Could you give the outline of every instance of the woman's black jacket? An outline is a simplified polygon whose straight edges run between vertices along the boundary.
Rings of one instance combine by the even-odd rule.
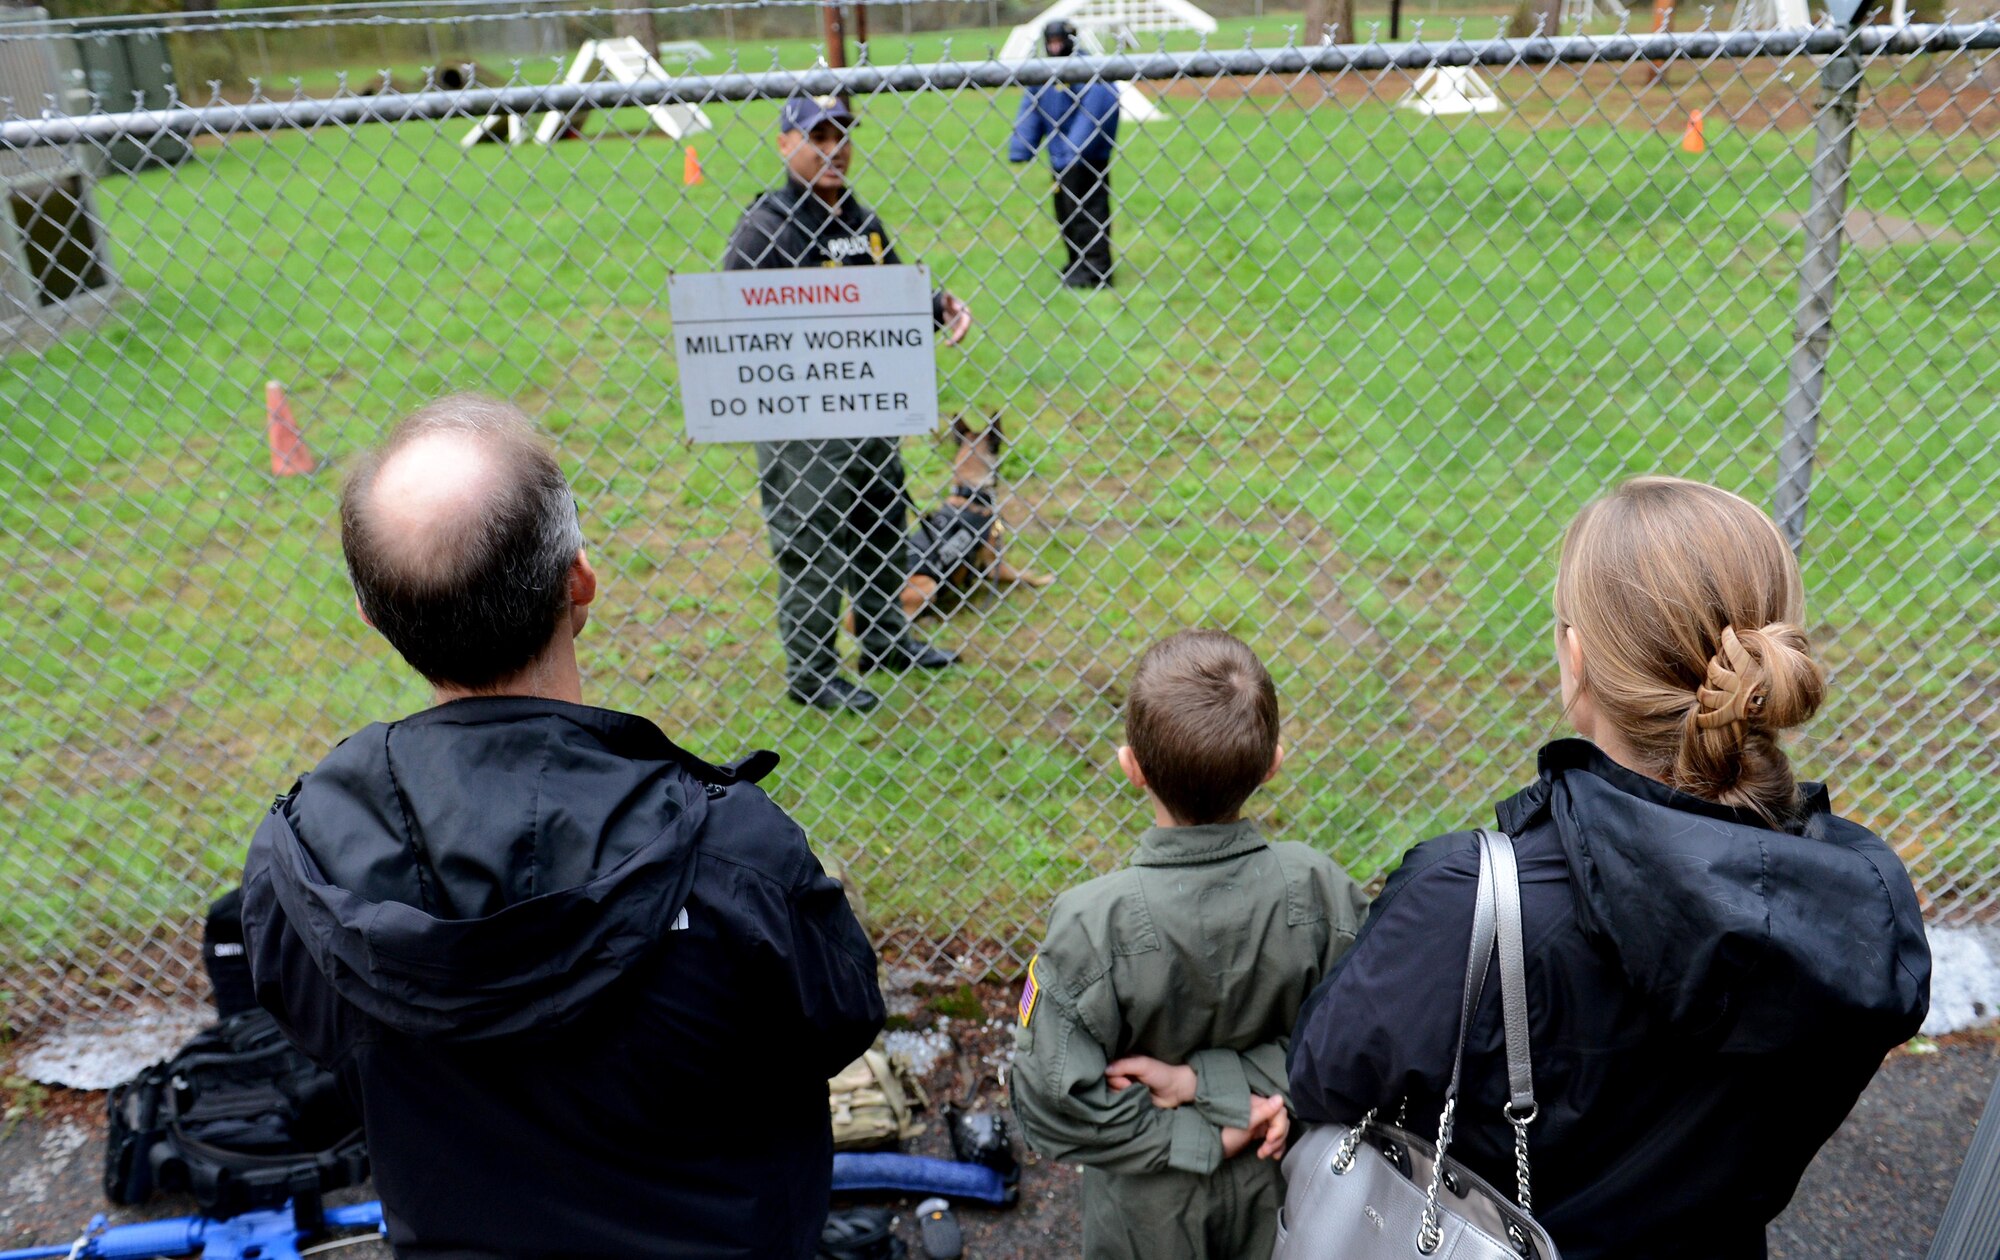
[[[1800,815],[1785,831],[1769,829],[1751,815],[1685,795],[1617,765],[1586,741],[1565,739],[1542,750],[1538,780],[1497,807],[1498,826],[1514,837],[1520,859],[1534,1079],[1541,1118],[1530,1128],[1535,1211],[1567,1260],[1765,1256],[1764,1226],[1784,1208],[1808,1162],[1845,1116],[1888,1050],[1915,1034],[1928,1009],[1930,958],[1916,896],[1899,858],[1869,830],[1831,814],[1823,785],[1803,785]],[[1307,1122],[1351,1122],[1372,1107],[1405,1112],[1412,1131],[1434,1133],[1451,1064],[1479,862],[1472,832],[1455,832],[1416,846],[1390,878],[1355,945],[1305,1004],[1290,1053],[1294,1106]],[[1512,1132],[1500,1113],[1507,1096],[1498,984],[1489,981],[1471,1029],[1452,1152],[1497,1188],[1513,1191]]]

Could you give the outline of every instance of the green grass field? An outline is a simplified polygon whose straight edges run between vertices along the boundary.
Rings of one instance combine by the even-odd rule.
[[[1181,624],[1229,627],[1266,654],[1284,699],[1291,762],[1258,807],[1283,834],[1313,841],[1369,875],[1427,833],[1484,819],[1556,726],[1546,606],[1559,530],[1584,500],[1626,474],[1657,469],[1707,477],[1769,501],[1790,332],[1810,130],[1768,123],[1770,103],[1718,66],[1648,94],[1562,69],[1501,82],[1515,109],[1485,118],[1428,121],[1390,108],[1404,78],[1295,84],[1181,84],[1164,94],[1169,119],[1126,131],[1114,179],[1121,288],[1085,297],[1055,288],[1045,171],[1001,160],[1017,93],[960,92],[868,100],[856,182],[902,244],[978,312],[969,346],[940,354],[941,405],[1004,416],[1013,559],[1058,575],[1048,590],[977,599],[929,637],[965,652],[966,667],[893,687],[873,721],[834,721],[786,706],[749,451],[682,440],[664,276],[712,268],[740,208],[775,178],[772,102],[712,108],[700,187],[680,185],[681,148],[616,114],[586,144],[459,151],[464,122],[204,142],[194,164],[103,184],[100,206],[130,298],[106,329],[3,364],[0,527],[15,553],[0,594],[0,795],[17,832],[0,856],[0,974],[88,979],[179,934],[204,895],[231,878],[262,808],[345,732],[422,706],[425,694],[353,616],[332,522],[337,475],[273,480],[263,442],[262,382],[281,379],[324,466],[355,452],[400,413],[446,389],[481,388],[523,401],[556,433],[605,583],[583,650],[591,700],[655,715],[674,738],[717,757],[764,745],[786,754],[771,790],[857,875],[883,928],[956,954],[983,940],[1022,950],[1052,890],[1118,860],[1144,815],[1111,774],[1123,678],[1141,646]],[[1996,367],[1992,351],[2000,196],[1991,128],[1891,129],[1885,91],[1857,143],[1855,204],[1916,223],[1932,239],[1853,253],[1846,271],[1806,560],[1815,636],[1836,684],[1803,758],[1845,810],[1886,831],[1933,893],[1989,891],[2000,735]],[[906,456],[919,505],[949,480],[942,451],[912,440]],[[1706,156],[1677,149],[1686,108],[1711,108]]]

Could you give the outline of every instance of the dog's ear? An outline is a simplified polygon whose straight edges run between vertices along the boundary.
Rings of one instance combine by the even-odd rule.
[[[987,427],[983,436],[991,454],[997,459],[1005,447],[1005,438],[999,411],[990,411],[988,415]]]
[[[951,437],[958,443],[962,445],[971,442],[975,436],[974,432],[967,424],[962,414],[953,415],[949,432]]]

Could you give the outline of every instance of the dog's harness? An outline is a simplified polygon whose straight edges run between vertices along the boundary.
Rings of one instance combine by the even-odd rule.
[[[971,487],[961,483],[953,487],[952,498],[965,500],[963,504],[947,503],[917,521],[909,541],[908,568],[910,573],[944,583],[969,560],[976,549],[990,540],[996,513],[996,502],[991,487]]]

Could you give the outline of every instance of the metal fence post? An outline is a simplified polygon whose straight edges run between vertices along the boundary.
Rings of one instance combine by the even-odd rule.
[[[2000,1078],[1996,1080],[1975,1130],[1928,1254],[1928,1260],[1983,1260],[2000,1252]]]
[[[1799,273],[1799,291],[1778,464],[1775,517],[1794,554],[1802,550],[1835,305],[1848,192],[1858,92],[1865,71],[1851,40],[1825,62],[1821,75],[1821,101],[1815,128],[1815,148],[1810,177],[1810,202],[1804,222],[1805,238]],[[1844,36],[1853,35],[1852,19],[1842,29]]]

